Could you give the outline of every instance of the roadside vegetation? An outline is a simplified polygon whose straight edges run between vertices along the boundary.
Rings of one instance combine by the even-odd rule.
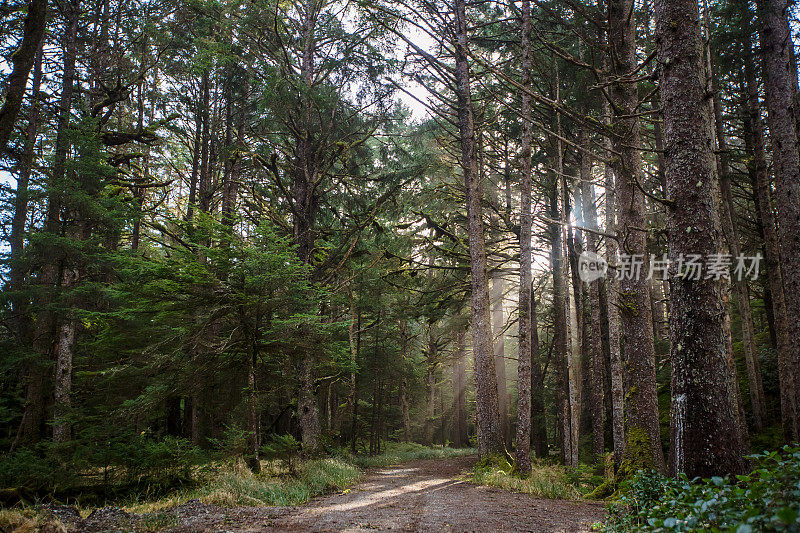
[[[23,455],[14,456],[17,462],[5,461],[0,465],[0,480],[4,486],[18,487],[2,491],[6,498],[17,498],[17,503],[0,511],[0,531],[59,531],[59,525],[49,510],[53,505],[70,504],[84,517],[94,508],[100,506],[114,506],[130,513],[146,514],[157,519],[160,511],[194,500],[225,507],[244,506],[289,506],[301,504],[318,495],[343,490],[357,482],[365,469],[386,466],[414,460],[444,458],[474,454],[473,448],[460,449],[443,446],[425,446],[413,443],[386,443],[384,451],[377,455],[352,454],[341,448],[332,449],[328,456],[307,460],[300,459],[293,439],[276,438],[262,450],[270,459],[261,460],[261,472],[256,474],[240,456],[210,458],[180,439],[136,457],[148,462],[123,473],[119,468],[107,471],[106,486],[102,484],[102,472],[70,472],[54,470],[53,485],[46,482],[45,464]],[[41,490],[50,489],[50,495],[35,491],[36,486]],[[151,518],[155,528],[159,520]]]
[[[597,488],[606,482],[604,476],[596,473],[596,468],[592,465],[581,464],[578,468],[569,468],[552,460],[544,459],[536,459],[532,461],[530,474],[522,475],[515,469],[513,464],[501,455],[494,455],[481,460],[475,465],[470,481],[479,484],[493,486],[507,490],[529,494],[535,498],[578,500],[589,497]]]
[[[619,492],[609,507],[609,517],[601,529],[608,532],[639,531],[728,531],[738,533],[765,532],[800,532],[800,447],[786,446],[780,450],[749,456],[752,466],[750,474],[689,479],[684,475],[669,477],[653,472],[640,471],[629,481],[621,484]]]

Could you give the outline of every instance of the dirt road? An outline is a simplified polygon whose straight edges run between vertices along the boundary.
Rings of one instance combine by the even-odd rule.
[[[243,507],[225,508],[193,500],[155,515],[130,515],[117,508],[98,509],[82,521],[74,508],[66,508],[72,513],[56,512],[62,520],[71,524],[70,531],[89,533],[105,531],[169,531],[175,533],[221,532],[353,532],[370,530],[385,531],[458,532],[589,532],[592,524],[604,517],[604,504],[595,503],[534,499],[528,495],[509,492],[500,489],[475,485],[463,479],[475,462],[474,456],[448,459],[422,460],[370,471],[359,484],[346,491],[314,499],[299,507]]]
[[[604,505],[593,503],[535,499],[525,494],[513,493],[491,487],[477,486],[458,478],[471,467],[476,459],[467,457],[442,460],[423,460],[373,471],[364,481],[347,493],[332,495],[315,499],[295,511],[274,519],[269,526],[275,531],[343,532],[373,530],[481,532],[520,531],[544,532],[590,531],[592,525],[604,516]]]

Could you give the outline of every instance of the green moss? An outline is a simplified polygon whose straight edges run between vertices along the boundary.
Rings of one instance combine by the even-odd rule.
[[[511,473],[513,468],[507,457],[501,454],[489,454],[479,460],[475,467],[476,470],[493,471],[501,471],[507,474]]]
[[[609,480],[604,482],[593,490],[593,491],[585,495],[584,498],[588,500],[600,500],[612,495],[616,489],[616,484],[614,480]]]
[[[621,463],[617,475],[617,479],[626,479],[632,477],[637,471],[651,469],[655,467],[653,460],[653,452],[650,439],[644,428],[634,426],[628,429],[626,433],[626,444]]]

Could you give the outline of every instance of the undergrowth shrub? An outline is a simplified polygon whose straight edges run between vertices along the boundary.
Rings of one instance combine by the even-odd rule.
[[[654,472],[640,471],[629,481],[622,485],[619,499],[609,506],[609,516],[603,527],[605,531],[727,531],[742,533],[769,531],[800,532],[800,447],[786,447],[781,450],[750,456],[754,466],[750,474],[731,477],[717,477],[689,480],[684,474],[673,479]]]
[[[58,499],[73,501],[81,499],[91,504],[110,497],[124,496],[129,493],[141,493],[146,497],[155,497],[192,484],[198,477],[198,468],[211,460],[208,455],[185,439],[174,437],[155,439],[140,435],[134,437],[90,445],[74,444],[68,448],[52,444],[42,444],[34,448],[23,448],[0,457],[0,489],[15,491],[18,499],[31,501],[46,496],[54,496]]]

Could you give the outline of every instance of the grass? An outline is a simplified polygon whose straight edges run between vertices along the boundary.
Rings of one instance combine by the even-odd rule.
[[[360,476],[360,470],[353,465],[334,458],[327,458],[304,462],[299,465],[297,476],[264,474],[254,475],[246,468],[242,467],[222,472],[208,483],[188,493],[188,497],[223,506],[252,505],[287,506],[300,504],[317,495],[336,490],[341,490],[354,483]]]
[[[243,461],[233,461],[221,466],[214,472],[205,476],[195,487],[174,492],[166,497],[155,500],[130,501],[123,506],[126,511],[137,513],[150,513],[181,504],[193,499],[222,506],[288,506],[301,504],[316,496],[334,491],[344,490],[358,481],[363,469],[386,466],[412,460],[442,458],[473,454],[474,449],[456,449],[439,446],[426,446],[410,443],[387,443],[384,453],[375,456],[353,455],[343,450],[337,450],[331,457],[301,462],[296,466],[291,467],[282,461],[262,461],[262,472],[254,475]]]
[[[415,443],[387,443],[385,450],[381,454],[372,456],[366,455],[355,455],[342,451],[339,456],[344,460],[361,468],[369,468],[384,467],[403,462],[424,459],[439,459],[476,454],[478,452],[473,448],[458,449],[442,446],[426,446]]]
[[[43,531],[46,526],[48,532],[55,533],[66,532],[66,527],[60,522],[51,518],[46,517],[32,508],[25,508],[21,509],[0,509],[0,531],[4,532],[25,533],[31,533]]]
[[[538,498],[576,500],[582,497],[581,493],[575,485],[566,468],[561,465],[551,464],[544,461],[535,460],[532,465],[532,471],[530,475],[523,478],[512,474],[512,466],[504,457],[494,457],[480,461],[476,466],[471,477],[471,481],[477,484],[493,486],[507,490],[517,492],[526,493]]]

